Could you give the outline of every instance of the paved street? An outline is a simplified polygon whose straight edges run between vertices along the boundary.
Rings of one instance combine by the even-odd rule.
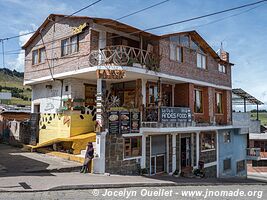
[[[103,200],[107,199],[111,200],[124,199],[145,199],[149,200],[153,199],[158,200],[166,199],[175,200],[185,200],[192,199],[199,200],[204,199],[233,200],[248,200],[263,199],[267,199],[267,186],[251,185],[245,185],[241,186],[237,185],[229,185],[225,186],[184,186],[160,187],[147,187],[129,188],[125,188],[93,190],[92,189],[86,190],[76,190],[60,191],[38,192],[14,193],[0,193],[0,200],[17,199],[26,199],[24,200],[33,199],[51,199],[49,200],[59,199],[70,200],[77,199],[81,200],[86,199],[92,199]],[[239,196],[242,191],[244,196]],[[192,198],[193,194],[198,195],[193,197]],[[194,194],[192,191],[196,191]]]
[[[36,172],[46,172],[67,169],[80,168],[81,164],[76,162],[65,160],[65,159],[47,155],[38,153],[23,152],[18,148],[12,147],[8,145],[0,144],[0,177],[11,176],[23,173]]]

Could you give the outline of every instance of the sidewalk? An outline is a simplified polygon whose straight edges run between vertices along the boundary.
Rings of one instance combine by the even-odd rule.
[[[142,187],[146,187],[175,186],[188,186],[207,185],[211,186],[216,185],[262,185],[267,183],[246,179],[209,179],[177,178],[169,176],[154,176],[150,177],[138,176],[125,176],[115,175],[107,176],[103,175],[87,174],[81,174],[78,172],[73,172],[71,173],[52,173],[48,174],[44,173],[32,174],[21,176],[4,177],[0,178],[0,192],[16,192],[39,191],[69,190],[81,189],[108,188]]]

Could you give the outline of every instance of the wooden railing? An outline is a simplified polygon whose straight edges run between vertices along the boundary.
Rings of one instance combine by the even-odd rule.
[[[246,156],[247,154],[247,159],[250,160],[259,160],[260,158],[260,150],[262,149],[258,148],[247,148],[247,152]]]
[[[89,56],[89,63],[91,66],[104,65],[110,65],[129,66],[133,66],[137,67],[146,68],[150,70],[154,70],[154,71],[158,70],[159,62],[159,57],[154,54],[151,52],[137,48],[132,47],[123,45],[116,45],[114,46],[108,46],[103,49],[99,50],[92,51]]]

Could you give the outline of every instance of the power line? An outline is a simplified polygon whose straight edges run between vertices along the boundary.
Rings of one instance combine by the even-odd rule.
[[[155,4],[153,4],[149,6],[133,12],[120,17],[115,19],[115,21],[117,21],[134,15],[147,10],[155,7],[165,3],[171,0],[165,0],[160,2],[159,2]],[[20,54],[23,52],[16,52],[21,50],[22,49],[18,49],[16,50],[12,50],[6,51],[6,53],[10,52],[10,55],[15,54]],[[101,24],[103,25],[108,25],[113,23],[115,22],[108,22],[106,23]],[[53,42],[51,41],[53,40],[49,41],[48,41],[43,44],[46,44]],[[18,37],[24,35],[23,33],[22,35],[15,36],[13,37]],[[74,15],[74,14],[72,14],[67,17],[70,17]],[[29,34],[33,33],[34,32],[30,32]],[[76,14],[77,12],[74,13]],[[58,22],[61,20],[57,21]],[[64,17],[63,19],[65,19]],[[58,39],[60,39],[59,37]]]
[[[63,17],[65,18],[60,19],[58,22],[66,18],[68,18],[88,8],[102,1],[103,0],[98,0],[82,8],[77,11],[76,11],[69,15],[65,16]],[[13,39],[16,38],[27,35],[37,32],[35,31],[37,30],[33,31],[27,33],[21,34],[14,36],[4,38],[0,39],[0,41]]]

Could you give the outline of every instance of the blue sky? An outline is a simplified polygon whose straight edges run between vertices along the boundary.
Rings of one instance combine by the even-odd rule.
[[[266,49],[267,39],[267,2],[255,6],[191,22],[168,27],[152,31],[153,33],[160,34],[190,30],[197,30],[208,43],[213,47],[216,52],[219,48],[222,41],[224,49],[230,53],[230,59],[235,65],[233,68],[233,87],[240,87],[261,100],[267,103],[267,81],[265,77],[267,74]],[[50,13],[58,13],[69,14],[89,4],[92,0],[0,0],[0,7],[1,18],[0,23],[0,38],[11,36],[31,31],[37,28]],[[171,0],[162,5],[121,20],[121,21],[142,29],[148,28],[197,16],[257,1],[258,0],[237,0],[233,1],[227,0]],[[161,1],[163,0],[101,0],[103,1],[78,14],[81,15],[103,17],[115,19],[132,12]],[[5,55],[5,64],[7,68],[23,71],[23,54],[15,55]],[[27,40],[29,36],[25,36],[16,39],[5,41],[5,51],[18,50],[23,43]],[[2,65],[2,56],[0,59],[0,68]]]

